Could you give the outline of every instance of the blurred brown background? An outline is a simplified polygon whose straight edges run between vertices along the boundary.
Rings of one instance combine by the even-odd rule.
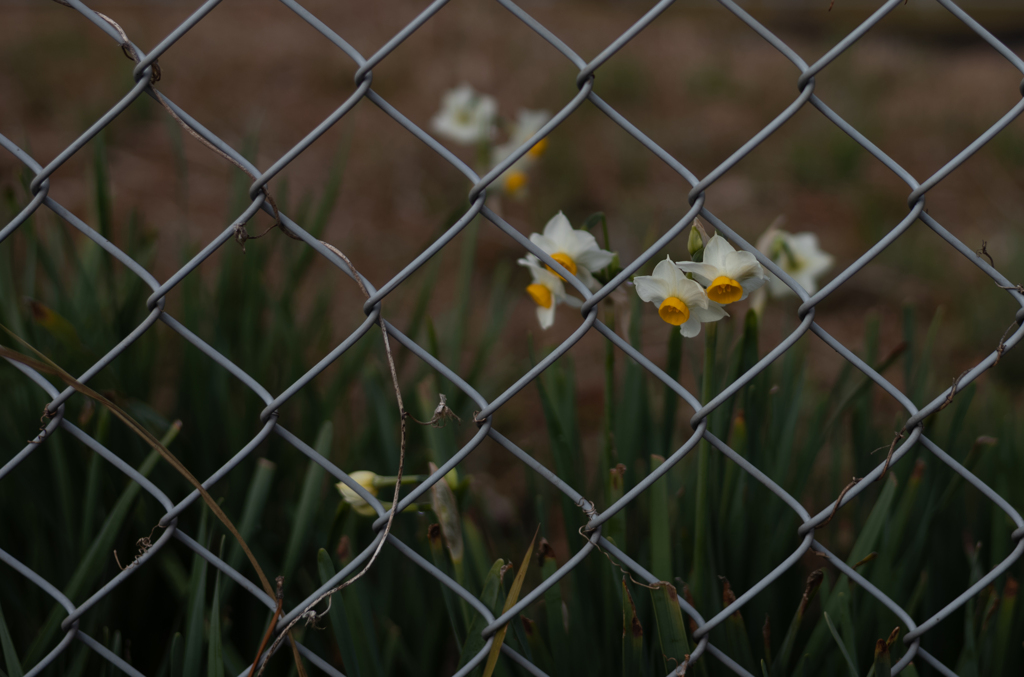
[[[1021,73],[937,4],[909,0],[817,76],[816,94],[922,182],[1019,102]],[[597,72],[596,92],[699,176],[706,175],[796,98],[797,69],[733,15],[711,4],[681,3],[671,7]],[[267,168],[352,94],[355,65],[283,4],[223,2],[161,58],[161,90],[229,144],[252,149],[257,166]],[[325,234],[379,287],[433,240],[464,202],[470,185],[460,174],[366,99],[270,183],[277,198],[294,204],[322,189],[332,161],[344,166],[342,195]],[[810,106],[804,109],[708,190],[708,208],[752,242],[780,214],[790,231],[814,231],[838,262],[825,281],[877,241],[906,214],[907,186]],[[520,107],[558,111],[576,94],[574,66],[498,4],[454,0],[374,69],[373,89],[424,129],[445,91],[465,81],[498,99],[502,116],[512,119]],[[70,9],[51,2],[7,4],[0,28],[0,130],[45,164],[130,89],[132,65],[109,38]],[[941,306],[946,312],[937,348],[936,383],[947,382],[995,348],[1015,309],[1004,293],[919,222],[900,240],[819,307],[818,322],[853,349],[859,349],[869,312],[882,316],[882,354],[900,341],[903,304],[913,304],[923,328]],[[614,246],[627,262],[686,213],[689,185],[588,102],[553,133],[524,200],[502,200],[502,212],[524,234],[541,229],[550,216],[562,209],[577,226],[592,211],[607,212]],[[208,241],[234,219],[226,197],[242,173],[180,132],[154,102],[142,96],[106,130],[115,210],[121,218],[135,210],[159,238],[156,274],[162,280],[180,265],[186,250]],[[928,212],[973,249],[986,244],[998,268],[1012,279],[1023,279],[1024,123],[1018,119],[928,195]],[[753,3],[744,6],[811,63],[869,15],[871,2]],[[650,8],[639,2],[524,2],[523,7],[585,58],[592,58]],[[391,0],[370,3],[311,1],[303,4],[367,57],[420,12],[426,4]],[[120,24],[135,43],[148,50],[194,10],[194,3],[95,3]],[[553,329],[541,335],[525,294],[516,294],[515,318],[502,338],[510,372],[522,373],[527,331],[543,346],[553,346],[578,326],[578,316],[566,309]],[[56,173],[50,195],[87,220],[92,217],[91,156],[87,147]],[[486,223],[481,232],[474,303],[485,309],[491,268],[523,254],[508,237]],[[1019,53],[1024,32],[1024,13],[1006,3],[964,5]],[[458,238],[448,248],[430,313],[440,322],[454,295]],[[769,305],[762,351],[795,325],[795,301]],[[804,339],[820,367],[812,372],[825,388],[842,361],[810,335]],[[359,322],[357,291],[335,298],[338,336]],[[423,277],[419,272],[389,300],[391,317],[400,317]],[[1024,374],[1024,360],[1012,354],[990,378],[1013,382]],[[665,335],[652,313],[645,340],[659,360]],[[14,184],[20,166],[6,153],[0,155],[0,182]],[[207,276],[219,257],[243,255],[231,244],[199,270]],[[600,389],[599,375],[581,372],[583,390]],[[589,337],[571,355],[600,350],[600,340]],[[525,271],[514,270],[511,283],[516,289],[529,283]],[[270,222],[261,215],[250,231],[261,232]],[[684,241],[668,248],[677,258],[685,255]],[[470,163],[471,150],[452,147]]]

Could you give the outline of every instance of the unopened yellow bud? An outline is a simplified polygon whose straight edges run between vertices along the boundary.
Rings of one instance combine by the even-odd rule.
[[[373,508],[353,489],[343,482],[338,482],[336,486],[345,501],[358,513],[365,516],[372,516],[376,514]],[[357,483],[371,495],[376,497],[379,492],[375,483],[377,475],[371,471],[357,471],[349,474],[349,477]]]

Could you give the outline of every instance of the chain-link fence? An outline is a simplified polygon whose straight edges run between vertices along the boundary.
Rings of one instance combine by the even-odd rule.
[[[927,662],[943,675],[955,674],[921,647],[921,637],[1006,571],[1024,552],[1024,520],[1008,502],[923,434],[923,424],[1018,343],[1024,333],[1024,289],[1007,280],[982,257],[951,234],[925,210],[927,194],[1024,111],[1024,99],[932,176],[919,181],[815,95],[815,77],[905,0],[890,0],[811,65],[732,0],[718,2],[795,66],[796,89],[792,104],[706,176],[700,178],[592,91],[601,67],[673,3],[662,0],[596,56],[586,60],[512,0],[497,0],[508,12],[508,22],[522,22],[556,49],[579,70],[572,99],[525,144],[482,177],[372,89],[373,69],[448,3],[436,0],[371,56],[364,56],[296,0],[280,1],[358,65],[355,92],[304,139],[263,171],[159,92],[159,58],[221,2],[208,0],[158,44],[145,52],[110,18],[75,0],[59,0],[111,38],[135,61],[133,88],[58,156],[44,164],[0,134],[0,144],[34,174],[30,187],[33,200],[0,231],[1,244],[44,205],[150,286],[146,319],[62,392],[27,362],[10,357],[6,360],[50,397],[46,428],[0,468],[0,478],[17,477],[19,466],[58,430],[64,430],[132,479],[165,508],[160,536],[131,564],[76,606],[51,583],[0,547],[0,560],[66,609],[63,639],[26,674],[37,675],[75,642],[81,642],[128,675],[142,674],[79,627],[80,619],[142,567],[148,567],[171,538],[179,540],[273,611],[278,605],[267,583],[262,589],[177,527],[177,517],[201,497],[198,489],[175,505],[159,487],[64,416],[65,403],[137,340],[161,321],[253,391],[265,404],[259,434],[203,483],[206,488],[221,480],[270,436],[275,434],[352,489],[376,511],[376,538],[332,579],[304,601],[279,615],[275,633],[302,617],[313,601],[363,569],[382,548],[394,549],[431,575],[487,620],[483,649],[456,674],[465,676],[485,660],[497,631],[588,557],[608,553],[650,584],[658,580],[602,535],[602,527],[704,440],[786,503],[801,519],[792,553],[759,582],[709,619],[680,596],[678,605],[699,627],[692,633],[698,643],[678,672],[700,660],[718,660],[739,675],[751,674],[709,641],[709,633],[811,551],[817,551],[895,614],[905,626],[907,651],[892,670],[897,673],[915,659]],[[392,512],[349,476],[278,422],[278,410],[375,326],[461,390],[477,405],[477,433],[451,459],[399,501],[397,511],[414,504],[489,437],[571,500],[588,516],[586,545],[551,576],[498,617],[477,598],[388,531]],[[705,197],[716,181],[807,105],[813,107],[909,186],[908,214],[879,241],[813,296],[705,207]],[[598,291],[590,290],[488,206],[488,188],[518,159],[579,109],[588,101],[690,184],[689,210],[660,238]],[[313,236],[277,208],[267,187],[270,181],[357,105],[375,105],[453,166],[470,182],[469,208],[454,225],[389,281],[372,281],[360,275],[342,253]],[[674,240],[699,215],[738,247],[751,252],[801,298],[798,328],[709,402],[703,402],[598,319],[599,304]],[[49,195],[51,175],[142,95],[151,96],[198,141],[251,176],[250,205],[196,256],[163,282]],[[921,407],[815,322],[815,308],[919,221],[984,272],[1020,304],[1013,326],[990,355]],[[480,394],[452,366],[444,364],[384,319],[388,296],[479,216],[563,275],[584,298],[579,326],[570,337],[503,392]],[[279,394],[272,393],[165,311],[165,295],[198,270],[220,246],[249,237],[245,225],[260,209],[274,217],[283,229],[354,280],[366,295],[364,323],[301,378]],[[577,490],[581,478],[557,476],[492,426],[493,414],[590,332],[597,332],[671,389],[692,409],[692,435],[665,462],[602,512]],[[850,484],[834,502],[813,512],[708,429],[708,417],[809,332],[813,333],[902,405],[909,418],[889,449],[888,457],[864,477]],[[917,620],[815,539],[815,530],[917,446],[925,448],[1007,514],[1015,525],[1011,554],[930,618]],[[950,0],[936,1],[1024,75],[1024,61]],[[325,674],[341,675],[328,661],[296,642],[297,651]],[[532,675],[546,674],[504,643],[501,652]]]

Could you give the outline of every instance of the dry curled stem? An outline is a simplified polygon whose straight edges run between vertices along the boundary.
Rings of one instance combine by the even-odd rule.
[[[119,560],[118,554],[116,548],[113,552],[115,560],[120,570],[124,571],[135,566],[139,560],[153,545],[152,540],[153,533],[159,528],[164,528],[158,524],[151,529],[150,535],[139,538],[136,542],[136,554],[133,559],[129,564],[122,566]]]
[[[979,258],[983,257],[983,256],[987,258],[991,266],[994,267],[994,261],[991,256],[987,250],[987,241],[982,240],[982,245],[980,249],[975,252]]]
[[[897,442],[905,436],[905,428],[896,432],[894,438],[890,444],[883,470],[878,479],[880,480],[884,478],[887,471],[891,463],[896,447]],[[955,389],[955,382],[954,384],[954,391]]]
[[[276,608],[259,647],[256,658],[253,663],[249,672],[249,677],[251,677],[256,669],[260,658],[267,643],[272,635],[274,629],[283,609],[283,584],[284,580],[283,576],[276,577],[276,589],[275,593],[276,603]]]
[[[996,359],[992,366],[994,366],[998,364],[1005,350],[1005,343],[1009,336],[1014,330],[1018,326],[1016,321],[1014,321],[1003,334],[997,347],[996,354]]]
[[[853,477],[850,483],[841,491],[833,506],[832,510],[828,517],[821,523],[814,528],[819,529],[825,527],[831,522],[839,508],[845,495],[864,478]]]
[[[406,419],[410,417],[405,410],[387,330],[387,322],[379,315],[378,322],[382,332],[385,350],[397,402],[400,422],[400,452],[393,499],[384,531],[372,555],[360,571],[350,578],[320,595],[309,604],[285,626],[271,645],[256,677],[262,675],[267,663],[296,624],[304,619],[307,624],[315,624],[327,611],[318,613],[314,610],[321,602],[363,577],[375,562],[390,534],[399,501],[406,449]],[[364,296],[369,300],[370,296],[360,274],[345,254],[327,242],[320,242],[345,262]],[[262,648],[256,658],[257,663],[260,659]],[[442,406],[445,401],[442,395]]]
[[[578,532],[585,540],[592,542],[595,548],[605,556],[612,565],[619,569],[621,573],[631,581],[636,586],[654,590],[656,586],[647,584],[637,580],[633,576],[631,571],[626,568],[601,547],[599,542],[595,541],[591,541],[591,537],[586,535],[594,530],[586,531],[586,524],[579,527]],[[580,507],[587,516],[588,520],[597,515],[597,510],[593,503],[582,497],[577,503],[577,507]],[[544,546],[548,544],[543,540],[540,552],[544,553]]]
[[[950,390],[945,401],[943,403],[936,411],[941,411],[947,407],[952,401],[958,389],[959,383],[970,371],[970,369],[966,370],[954,379]]]
[[[453,420],[457,422],[461,422],[461,420],[447,404],[446,396],[443,394],[439,394],[439,403],[435,409],[431,418],[427,421],[421,421],[409,415],[415,422],[421,425],[428,425],[435,428],[442,428],[449,421]]]

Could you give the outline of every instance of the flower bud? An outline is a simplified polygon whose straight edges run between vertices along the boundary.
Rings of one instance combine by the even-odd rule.
[[[368,516],[372,516],[376,514],[374,510],[358,493],[343,482],[338,482],[336,486],[345,501],[357,511],[361,515]],[[376,497],[378,493],[378,489],[375,483],[378,477],[374,472],[361,470],[349,474],[349,477],[357,483],[371,495]]]
[[[460,482],[460,478],[456,467],[453,467],[445,476],[444,478],[446,482],[453,491],[457,490]]]
[[[708,239],[707,235],[699,221],[695,219],[691,227],[687,243],[687,247],[693,261],[702,261],[704,246]]]

